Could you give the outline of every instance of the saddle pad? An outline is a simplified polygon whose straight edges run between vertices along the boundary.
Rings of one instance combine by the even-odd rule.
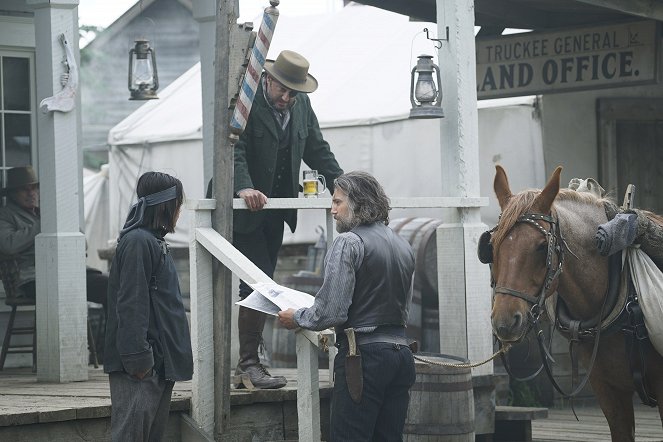
[[[663,318],[663,274],[647,254],[638,247],[629,247],[627,250],[630,269],[634,285],[639,297],[639,303],[643,312],[645,323],[651,342],[658,353],[663,355],[663,321],[660,320]]]

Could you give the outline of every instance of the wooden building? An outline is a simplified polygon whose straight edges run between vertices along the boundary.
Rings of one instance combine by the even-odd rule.
[[[107,158],[109,130],[142,105],[143,101],[130,101],[127,83],[129,50],[133,48],[135,39],[140,38],[148,39],[156,54],[160,90],[166,87],[200,60],[199,47],[199,25],[193,17],[192,0],[144,0],[138,2],[81,50],[82,149],[86,152],[95,152],[103,158]]]

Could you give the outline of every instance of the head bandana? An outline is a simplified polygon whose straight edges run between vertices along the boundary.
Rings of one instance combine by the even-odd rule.
[[[123,228],[120,232],[120,238],[132,229],[142,226],[144,216],[145,208],[169,201],[177,198],[176,185],[169,188],[143,197],[142,197],[131,207]]]

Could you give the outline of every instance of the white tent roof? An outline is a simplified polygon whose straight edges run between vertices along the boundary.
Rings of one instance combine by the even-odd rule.
[[[200,71],[200,64],[197,63],[160,93],[158,100],[151,100],[147,102],[110,130],[108,140],[109,145],[142,144],[176,140],[197,139],[202,139],[202,105]]]
[[[422,28],[437,29],[435,24],[409,21],[407,17],[369,6],[352,4],[334,14],[292,17],[281,16],[278,21],[268,57],[274,59],[282,49],[292,49],[304,55],[311,63],[310,73],[318,79],[320,87],[310,97],[322,128],[370,124],[407,118],[410,109],[409,94],[411,68],[416,62],[417,55],[436,52],[433,43],[425,39]],[[164,141],[201,138],[201,114],[200,65],[195,66],[158,94],[160,99],[148,102],[112,129],[108,139],[110,145],[138,144]]]
[[[410,74],[418,55],[436,53],[433,42],[426,39],[423,29],[428,28],[434,34],[437,24],[422,22],[412,22],[405,16],[365,5],[351,4],[335,13],[315,16],[279,17],[268,57],[274,59],[282,49],[294,50],[304,55],[311,63],[310,73],[319,80],[319,89],[309,95],[322,128],[364,125],[407,119],[411,105],[409,100]],[[160,99],[148,102],[112,129],[108,139],[110,145],[138,144],[202,138],[202,118],[200,64],[196,65],[158,94]],[[518,98],[482,101],[480,107],[490,107],[493,101],[497,105],[531,103],[531,98]]]

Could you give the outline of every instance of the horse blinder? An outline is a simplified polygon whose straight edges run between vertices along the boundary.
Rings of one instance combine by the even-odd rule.
[[[493,246],[491,242],[493,229],[482,233],[479,239],[477,253],[479,261],[484,264],[489,264],[493,263]]]

